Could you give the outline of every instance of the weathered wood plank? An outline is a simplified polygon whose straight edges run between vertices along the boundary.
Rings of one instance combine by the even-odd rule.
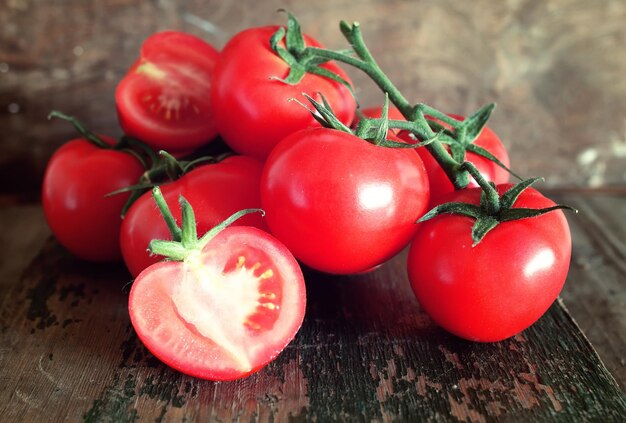
[[[197,420],[236,421],[335,420],[372,421],[408,420],[484,422],[497,418],[501,421],[618,421],[626,414],[626,399],[586,339],[560,304],[555,304],[538,323],[520,335],[498,344],[479,344],[463,341],[434,326],[420,309],[409,288],[404,269],[404,253],[371,274],[339,278],[307,271],[308,307],[306,320],[294,342],[272,364],[247,379],[225,383],[205,382],[176,373],[159,363],[138,341],[128,321],[126,306],[129,276],[121,265],[92,265],[74,259],[53,240],[48,241],[22,279],[5,298],[0,309],[0,365],[0,415],[9,420],[129,421],[142,420],[170,421]]]
[[[610,371],[620,383],[623,390],[626,386],[626,227],[624,224],[626,216],[626,190],[616,189],[598,193],[588,192],[583,195],[577,192],[565,193],[556,193],[555,200],[570,205],[580,210],[577,216],[568,215],[572,232],[573,246],[572,261],[567,283],[562,295],[567,307]]]
[[[0,298],[2,298],[5,290],[10,289],[20,278],[23,271],[38,253],[43,243],[51,234],[46,224],[40,204],[23,204],[19,205],[13,204],[2,205],[2,198],[0,198],[0,235],[0,244],[3,248],[4,254],[0,254]]]

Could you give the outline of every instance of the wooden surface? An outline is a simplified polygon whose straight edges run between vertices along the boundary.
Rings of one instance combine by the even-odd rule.
[[[4,207],[0,213],[3,225],[11,218],[15,230],[31,227],[30,244],[44,244],[21,278],[0,284],[0,414],[4,421],[268,421],[305,420],[486,422],[491,421],[622,421],[626,411],[626,398],[620,388],[626,381],[624,367],[625,327],[624,308],[625,230],[622,223],[626,204],[626,191],[587,191],[551,191],[552,196],[582,209],[578,215],[569,215],[573,237],[572,266],[561,298],[576,320],[557,302],[540,321],[520,335],[500,343],[482,344],[463,341],[434,326],[421,310],[408,285],[403,253],[370,275],[335,277],[307,272],[308,309],[302,330],[275,362],[245,380],[222,383],[202,381],[179,374],[159,363],[137,340],[127,314],[127,296],[131,279],[122,265],[93,265],[73,258],[52,239],[48,239],[40,211],[31,206]],[[3,257],[0,268],[6,276],[9,258]],[[21,244],[7,237],[5,246]]]

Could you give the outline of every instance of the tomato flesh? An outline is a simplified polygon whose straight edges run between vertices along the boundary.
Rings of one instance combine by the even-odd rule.
[[[161,262],[149,267],[138,276],[133,285],[129,299],[129,308],[132,324],[143,343],[156,357],[171,367],[191,376],[212,380],[228,380],[240,378],[258,370],[276,357],[293,338],[301,325],[304,316],[306,299],[303,276],[296,261],[286,248],[265,232],[251,227],[229,227],[216,236],[202,251],[189,257],[183,262]]]
[[[152,35],[143,45],[140,59],[131,68],[116,88],[116,103],[120,124],[126,133],[147,143],[155,149],[163,149],[173,153],[188,152],[212,140],[216,134],[209,98],[213,68],[219,54],[213,47],[200,39],[191,35],[172,31],[168,31]]]

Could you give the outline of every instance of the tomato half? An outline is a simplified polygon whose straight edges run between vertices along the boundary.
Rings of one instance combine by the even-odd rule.
[[[324,128],[312,128],[292,134],[279,143],[268,158],[264,168],[261,184],[261,206],[266,212],[266,221],[272,233],[289,248],[296,257],[310,267],[329,273],[344,274],[364,272],[386,261],[408,244],[416,229],[415,221],[424,213],[428,202],[428,182],[425,170],[418,155],[411,149],[394,149],[377,146],[348,133]]]
[[[197,232],[203,234],[235,212],[247,208],[258,208],[260,204],[259,186],[262,169],[262,163],[253,158],[241,156],[231,156],[218,163],[200,166],[175,181],[161,185],[162,192],[175,219],[180,222],[181,215],[178,199],[182,194],[196,209]],[[151,193],[147,192],[134,203],[124,218],[120,233],[121,248],[125,264],[132,275],[137,276],[143,269],[162,259],[162,257],[148,254],[147,247],[152,239],[171,239],[171,235],[159,211],[154,204]],[[233,225],[246,225],[266,229],[264,219],[259,214],[249,214],[236,221]]]
[[[219,133],[230,147],[239,153],[265,159],[276,144],[284,137],[298,130],[319,125],[308,110],[291,100],[296,99],[308,104],[302,93],[306,93],[321,102],[321,94],[328,101],[339,120],[348,125],[352,123],[356,107],[355,101],[348,88],[340,83],[327,78],[308,73],[299,83],[292,85],[276,80],[286,78],[289,73],[289,67],[271,48],[270,39],[278,27],[273,26],[247,29],[234,36],[225,46],[215,69],[211,98],[214,109],[215,122]],[[328,62],[322,66],[350,82],[348,76],[333,62]],[[308,46],[321,46],[318,42],[305,35],[305,41]]]
[[[53,154],[46,168],[42,188],[42,205],[47,222],[52,232],[60,243],[79,258],[92,261],[112,261],[121,259],[119,236],[121,222],[121,212],[130,194],[106,195],[121,188],[136,184],[144,169],[140,162],[132,155],[120,151],[99,148],[85,139],[75,139],[64,144]],[[106,136],[100,139],[113,145],[114,141]]]
[[[436,323],[453,334],[474,341],[486,342],[502,340],[521,332],[540,318],[554,301],[563,287],[568,271],[571,254],[571,241],[569,227],[562,211],[558,210],[536,217],[501,223],[493,229],[474,247],[471,234],[474,219],[457,215],[441,215],[420,224],[408,256],[408,274],[413,289],[420,304]],[[513,207],[537,209],[554,206],[553,202],[529,187],[519,197]],[[479,205],[481,189],[472,188],[458,191],[445,197],[445,201],[456,201]],[[511,186],[507,184],[496,187],[501,194]]]
[[[141,56],[118,85],[115,94],[119,122],[126,134],[141,140],[157,150],[163,149],[174,154],[181,152],[189,152],[212,140],[216,133],[209,96],[213,71],[219,53],[209,44],[197,37],[177,31],[165,31],[154,34],[145,41],[141,50]]]
[[[202,251],[180,262],[164,261],[148,267],[134,280],[129,299],[129,309],[131,320],[139,338],[154,355],[169,366],[191,376],[212,380],[229,380],[243,377],[259,369],[276,357],[294,337],[302,323],[305,312],[306,295],[303,276],[296,261],[287,249],[268,234],[255,228],[238,226],[226,228],[208,243]]]

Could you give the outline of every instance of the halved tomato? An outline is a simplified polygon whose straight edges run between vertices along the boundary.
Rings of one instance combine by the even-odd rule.
[[[158,358],[169,366],[191,376],[212,380],[230,380],[240,378],[258,370],[275,358],[295,336],[303,321],[306,299],[304,280],[298,264],[286,247],[270,235],[253,227],[234,226],[221,230],[202,250],[190,255],[183,262],[166,261],[155,264],[146,269],[136,278],[130,293],[129,308],[132,323],[141,341]]]
[[[141,140],[157,150],[163,149],[172,153],[190,152],[212,140],[216,134],[209,97],[213,69],[219,53],[209,44],[196,36],[176,31],[164,31],[152,35],[143,44],[140,57],[117,86],[116,93],[116,103],[119,121],[126,134]]]

